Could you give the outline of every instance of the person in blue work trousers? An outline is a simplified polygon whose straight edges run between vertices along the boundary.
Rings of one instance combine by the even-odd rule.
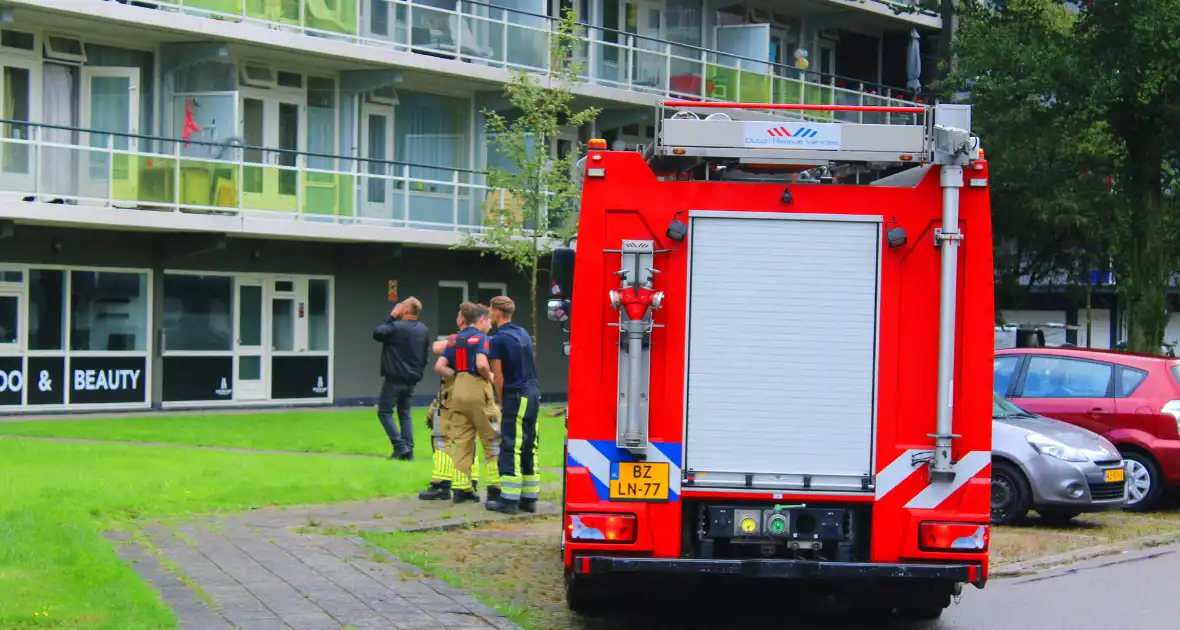
[[[499,461],[501,492],[499,498],[489,500],[486,506],[488,510],[510,514],[518,511],[535,512],[540,488],[540,481],[537,457],[538,436],[537,429],[540,395],[532,338],[525,330],[512,322],[515,306],[514,301],[506,296],[498,296],[489,301],[490,316],[494,331],[491,337],[491,362],[497,396],[501,406],[501,435]]]

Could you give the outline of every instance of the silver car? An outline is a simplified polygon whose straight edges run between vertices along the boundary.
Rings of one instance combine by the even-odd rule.
[[[1035,509],[1045,521],[1064,522],[1082,513],[1118,509],[1126,502],[1125,472],[1124,463],[1118,450],[1102,436],[1080,427],[1027,412],[999,395],[994,395],[993,406],[992,490],[991,521],[997,524],[1007,524],[1024,518],[1030,509]]]

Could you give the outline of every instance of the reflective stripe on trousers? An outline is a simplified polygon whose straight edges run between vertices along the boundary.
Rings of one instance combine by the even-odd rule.
[[[540,481],[537,466],[537,422],[539,395],[535,390],[505,391],[499,469],[502,480],[502,495],[506,500],[518,501],[523,498],[534,500],[539,497]]]

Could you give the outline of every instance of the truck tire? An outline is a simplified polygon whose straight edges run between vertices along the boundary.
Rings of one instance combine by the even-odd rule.
[[[601,581],[584,575],[579,575],[568,571],[565,576],[565,591],[567,606],[572,612],[588,617],[599,616],[607,611],[609,600],[608,589]]]
[[[905,620],[934,620],[940,618],[943,612],[950,604],[950,594],[944,589],[940,588],[926,593],[915,593],[898,604],[896,611],[898,617]]]

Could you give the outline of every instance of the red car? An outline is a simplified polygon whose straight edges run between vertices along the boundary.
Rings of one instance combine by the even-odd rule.
[[[1127,510],[1149,511],[1157,504],[1166,489],[1180,486],[1180,359],[1116,351],[1034,347],[998,350],[994,359],[993,390],[1028,411],[1074,424],[1104,436],[1122,452],[1127,465]]]

